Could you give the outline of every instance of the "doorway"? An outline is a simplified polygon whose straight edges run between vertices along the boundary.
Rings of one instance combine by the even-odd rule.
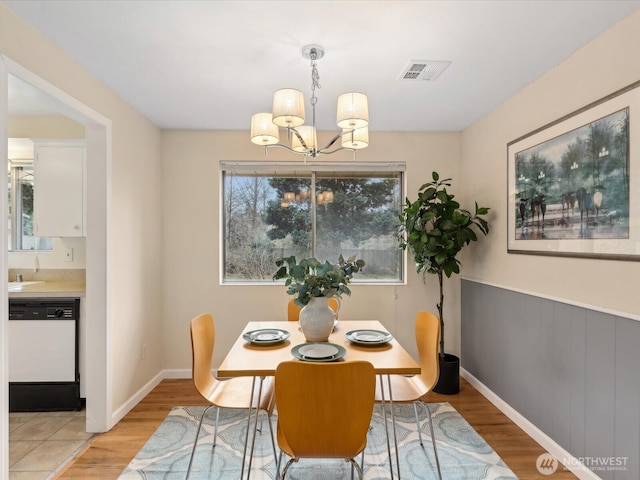
[[[109,430],[113,426],[111,396],[110,355],[110,311],[107,300],[110,281],[108,246],[107,236],[109,220],[107,212],[107,199],[110,186],[111,154],[111,121],[87,106],[5,56],[0,57],[0,105],[8,105],[0,111],[0,149],[8,152],[9,78],[16,77],[51,99],[58,113],[69,117],[85,126],[87,150],[87,199],[86,272],[86,303],[85,314],[87,318],[86,347],[87,356],[86,385],[86,431],[91,432],[101,432]],[[0,442],[1,464],[8,466],[8,372],[4,367],[0,372]],[[8,327],[8,293],[7,274],[0,282],[0,307],[2,311],[2,320],[0,324],[0,357],[3,365],[7,365]],[[8,245],[7,224],[6,220],[1,227],[0,246],[5,253],[0,258],[0,271],[8,272],[7,255]],[[2,212],[7,219],[7,170],[5,167],[0,193],[5,200],[1,204]],[[0,478],[8,473],[0,472]]]

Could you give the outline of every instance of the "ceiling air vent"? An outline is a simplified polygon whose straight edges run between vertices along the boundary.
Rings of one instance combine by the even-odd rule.
[[[450,61],[439,61],[417,60],[411,60],[403,70],[399,78],[401,80],[418,80],[433,81],[439,77],[440,75],[451,63]]]

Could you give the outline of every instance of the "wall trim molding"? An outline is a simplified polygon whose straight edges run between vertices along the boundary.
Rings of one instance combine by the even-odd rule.
[[[192,379],[192,369],[166,369],[163,371],[164,375],[164,379]]]
[[[191,369],[164,369],[159,372],[141,388],[128,399],[118,408],[114,411],[111,418],[114,426],[121,420],[146,396],[165,379],[188,379],[192,378]]]
[[[601,478],[581,464],[577,458],[572,455],[508,404],[465,369],[461,367],[460,371],[462,377],[466,380],[477,390],[503,413],[552,455],[562,463],[575,475],[582,480],[598,480]]]
[[[166,374],[164,370],[162,370],[133,395],[123,404],[113,412],[111,419],[112,419],[112,425],[114,426],[139,403],[147,395],[166,378]]]
[[[640,321],[640,315],[638,315],[627,312],[618,311],[591,304],[584,303],[567,299],[544,294],[524,289],[515,288],[492,282],[486,281],[471,277],[461,275],[460,279],[509,291],[523,294],[556,302],[562,303],[587,309],[636,321]]]

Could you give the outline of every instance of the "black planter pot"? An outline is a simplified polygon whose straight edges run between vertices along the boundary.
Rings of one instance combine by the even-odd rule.
[[[454,355],[445,353],[444,360],[439,360],[439,367],[440,369],[438,381],[433,389],[433,391],[437,393],[450,395],[459,393],[460,389],[459,384],[459,380],[460,358]]]

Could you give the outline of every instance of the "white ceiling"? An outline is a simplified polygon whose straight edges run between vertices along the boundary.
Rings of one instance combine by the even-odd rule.
[[[309,43],[321,44],[327,52],[318,63],[321,89],[317,93],[317,124],[320,129],[335,130],[335,107],[338,94],[359,90],[369,96],[370,130],[401,131],[461,131],[640,7],[640,0],[382,1],[156,1],[33,0],[2,2],[70,55],[159,127],[171,129],[221,129],[248,130],[252,113],[270,110],[273,90],[289,86],[303,91],[308,102],[311,86],[309,61],[301,57],[301,48]],[[453,62],[436,81],[402,81],[398,78],[411,59]],[[17,109],[22,102],[16,94],[10,104]]]

